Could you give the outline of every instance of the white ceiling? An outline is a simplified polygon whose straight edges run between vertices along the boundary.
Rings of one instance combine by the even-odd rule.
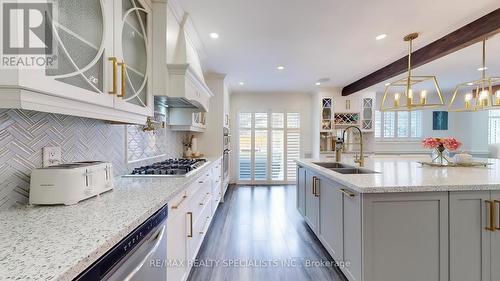
[[[316,80],[325,77],[331,78],[330,82],[322,86],[342,87],[405,55],[407,51],[407,45],[402,40],[403,35],[418,31],[421,35],[414,45],[417,49],[500,7],[500,0],[416,0],[412,1],[390,0],[369,1],[365,0],[194,0],[180,0],[182,7],[188,12],[201,38],[207,56],[203,59],[204,71],[209,72],[227,73],[234,92],[277,91],[288,91],[299,92],[308,91],[314,88]],[[388,34],[387,38],[377,42],[374,37],[382,33]],[[221,38],[214,40],[209,37],[210,32],[218,32]],[[279,65],[283,65],[287,68],[281,72],[275,69]],[[246,85],[240,86],[239,81],[244,81]]]

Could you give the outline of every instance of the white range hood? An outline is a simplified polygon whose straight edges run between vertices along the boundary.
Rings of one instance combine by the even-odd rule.
[[[209,101],[213,94],[206,84],[204,78],[198,53],[186,34],[185,27],[188,17],[187,12],[183,17],[182,21],[179,25],[173,59],[172,63],[167,63],[168,76],[168,88],[167,93],[159,93],[155,95],[155,102],[161,106],[166,106],[170,108],[184,108],[200,112],[209,112]]]

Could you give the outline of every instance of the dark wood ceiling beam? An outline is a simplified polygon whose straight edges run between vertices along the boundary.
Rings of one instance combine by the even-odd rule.
[[[415,68],[425,64],[483,40],[484,38],[500,32],[500,8],[488,14],[435,41],[417,50],[412,53],[412,67]],[[403,73],[407,71],[407,65],[408,55],[352,83],[344,87],[342,91],[342,96],[347,96]]]

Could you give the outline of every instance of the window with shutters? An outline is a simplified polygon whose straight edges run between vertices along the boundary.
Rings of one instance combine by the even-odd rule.
[[[488,128],[489,128],[488,132],[488,136],[489,144],[493,144],[500,143],[500,110],[490,110],[489,113],[489,117]]]
[[[375,111],[375,138],[380,141],[386,140],[399,141],[409,141],[422,138],[422,111],[413,111],[385,112]]]
[[[238,125],[239,141],[238,154],[239,180],[245,182],[278,182],[295,181],[296,177],[296,165],[295,160],[300,157],[300,114],[296,112],[258,112],[248,113],[242,112],[238,114]]]

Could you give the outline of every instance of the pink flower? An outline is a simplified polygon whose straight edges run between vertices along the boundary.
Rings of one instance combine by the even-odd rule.
[[[433,149],[437,148],[440,144],[441,145],[440,139],[436,138],[427,138],[422,141],[422,144],[424,148]]]
[[[456,139],[451,137],[452,138],[447,138],[445,139],[443,144],[445,148],[451,151],[455,151],[456,150],[462,146],[462,143],[460,142]]]
[[[456,139],[452,137],[448,137],[450,138],[427,138],[422,141],[422,144],[424,148],[431,149],[436,149],[440,147],[441,147],[441,150],[447,149],[451,151],[452,151],[456,150],[462,146],[462,143]]]

